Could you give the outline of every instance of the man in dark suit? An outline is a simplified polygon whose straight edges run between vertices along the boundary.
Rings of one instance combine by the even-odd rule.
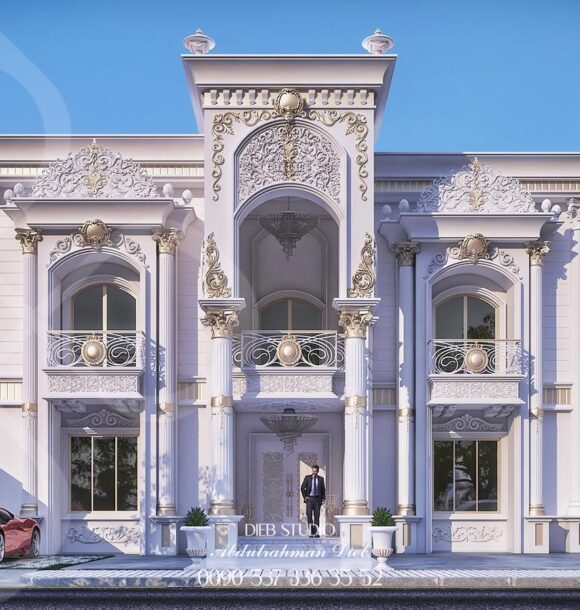
[[[306,506],[307,521],[309,526],[309,537],[314,537],[319,538],[319,528],[320,510],[325,501],[325,487],[324,478],[319,475],[319,465],[312,465],[312,475],[306,475],[301,486],[301,490]]]

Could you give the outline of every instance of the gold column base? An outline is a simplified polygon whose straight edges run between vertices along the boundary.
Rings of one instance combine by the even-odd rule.
[[[343,503],[343,509],[342,514],[345,515],[357,516],[358,515],[368,515],[369,513],[368,502],[365,500],[345,500]]]
[[[545,514],[545,510],[543,505],[530,505],[529,514],[531,516],[544,516]]]
[[[209,515],[235,515],[236,511],[235,504],[233,500],[223,500],[219,501],[215,500],[210,501]]]
[[[158,505],[157,510],[158,515],[161,516],[175,516],[176,514],[176,508],[174,504],[168,504],[166,505]]]
[[[401,504],[397,505],[397,515],[402,516],[414,516],[416,513],[416,508],[414,504],[405,505]]]

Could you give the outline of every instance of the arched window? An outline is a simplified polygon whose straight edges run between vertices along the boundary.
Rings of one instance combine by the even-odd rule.
[[[136,304],[134,296],[122,288],[114,285],[98,285],[84,289],[73,298],[73,330],[120,331],[118,330],[132,331],[136,330]]]
[[[496,339],[496,327],[497,309],[488,302],[478,297],[467,295],[462,295],[451,298],[438,305],[436,309],[435,324],[435,339],[444,339],[492,340]]]
[[[260,311],[260,330],[317,330],[321,328],[321,311],[313,305],[303,300],[291,298],[277,301],[267,306]]]

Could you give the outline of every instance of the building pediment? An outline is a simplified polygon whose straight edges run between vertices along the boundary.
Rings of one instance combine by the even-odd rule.
[[[50,164],[44,173],[34,185],[30,197],[34,199],[124,199],[155,198],[159,197],[155,183],[145,170],[135,161],[125,158],[119,153],[115,153],[108,148],[102,148],[94,139],[92,144],[68,155],[65,159],[58,159]]]
[[[475,157],[469,164],[445,177],[438,178],[422,192],[417,203],[416,212],[421,213],[500,214],[519,214],[538,213],[531,195],[520,183],[516,178],[505,176],[499,171],[481,163]]]

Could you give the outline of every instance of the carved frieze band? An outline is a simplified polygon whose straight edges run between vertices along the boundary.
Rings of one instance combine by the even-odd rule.
[[[216,244],[213,231],[207,237],[205,241],[203,257],[204,279],[203,290],[204,288],[204,295],[210,298],[229,298],[233,295],[231,289],[228,285],[228,277],[222,269],[220,261],[220,254]]]
[[[339,124],[346,124],[345,135],[354,136],[356,153],[355,162],[358,167],[359,189],[363,201],[367,200],[368,183],[368,148],[367,137],[369,131],[366,116],[350,111],[341,112],[336,110],[301,110],[296,114],[296,118],[319,122],[326,127],[331,128]],[[244,110],[246,111],[218,113],[214,117],[212,128],[213,143],[212,148],[212,158],[213,200],[218,201],[221,188],[222,167],[225,162],[223,152],[225,148],[224,135],[234,135],[234,125],[239,122],[247,127],[253,127],[261,122],[278,119],[284,117],[276,110]]]
[[[272,107],[279,92],[266,89],[242,88],[234,89],[211,89],[204,93],[203,99],[205,107],[238,107],[255,106]],[[366,89],[328,89],[324,88],[318,89],[312,88],[301,94],[304,101],[310,107],[316,106],[323,107],[331,105],[338,106],[372,106],[374,102],[374,93]]]
[[[370,234],[366,233],[363,247],[361,250],[361,260],[357,269],[352,278],[352,287],[347,290],[348,297],[361,298],[372,298],[376,279],[374,270],[375,258],[375,247],[374,240]]]
[[[119,374],[111,375],[71,375],[63,374],[61,375],[52,375],[48,376],[49,391],[57,393],[74,392],[139,392],[140,380],[138,375],[123,375]]]

